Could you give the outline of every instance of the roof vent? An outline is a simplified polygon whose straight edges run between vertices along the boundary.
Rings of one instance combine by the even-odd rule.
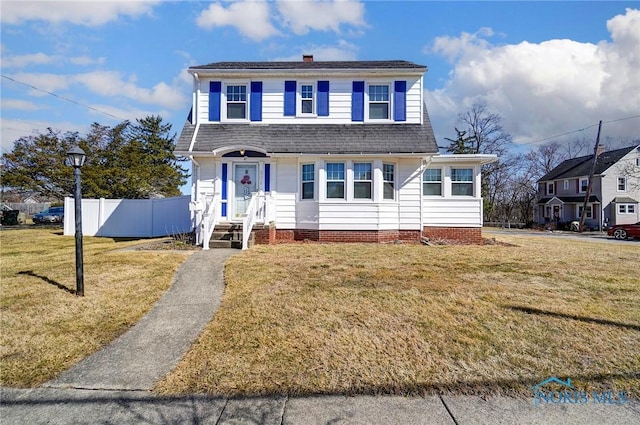
[[[303,55],[303,62],[313,62],[314,60],[313,55]]]

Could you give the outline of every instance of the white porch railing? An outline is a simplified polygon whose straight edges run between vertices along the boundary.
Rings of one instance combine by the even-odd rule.
[[[252,197],[246,211],[243,221],[243,230],[242,249],[245,250],[248,248],[248,242],[253,226],[257,223],[267,223],[273,220],[273,210],[271,203],[272,194],[261,190],[260,191],[252,193]]]
[[[209,250],[209,242],[219,217],[218,210],[220,207],[220,196],[217,192],[213,194],[202,194],[204,199],[204,209],[198,208],[198,204],[195,209],[196,218],[196,244],[203,244],[203,250]]]

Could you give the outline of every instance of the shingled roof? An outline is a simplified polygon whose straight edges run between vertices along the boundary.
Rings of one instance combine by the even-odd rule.
[[[423,73],[427,70],[426,66],[402,60],[387,60],[385,61],[293,61],[269,62],[217,62],[204,65],[193,66],[188,69],[193,71],[202,70],[312,70],[316,69],[351,70],[355,69],[359,70],[366,69],[401,69],[412,70]]]
[[[538,182],[580,177],[589,175],[594,154],[570,159],[564,161],[548,173],[539,179]],[[596,161],[595,175],[601,174],[638,146],[636,145],[620,149],[604,152],[599,155]]]
[[[179,154],[198,153],[208,153],[230,146],[243,146],[259,148],[270,154],[377,154],[400,153],[430,154],[438,152],[435,136],[425,106],[423,117],[424,124],[265,124],[238,124],[208,123],[200,124],[191,153],[189,149],[197,126],[186,122],[176,146],[175,152]]]

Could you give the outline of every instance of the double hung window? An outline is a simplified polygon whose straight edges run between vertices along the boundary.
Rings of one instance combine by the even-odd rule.
[[[227,85],[226,90],[226,101],[227,119],[247,119],[247,89],[246,85]]]
[[[453,196],[473,196],[474,192],[473,181],[473,169],[463,168],[451,168],[451,176],[452,186],[451,188]]]
[[[314,107],[314,89],[313,85],[309,84],[302,84],[300,89],[301,101],[301,114],[315,114]]]
[[[423,195],[428,196],[442,196],[442,170],[439,168],[428,168],[423,173]]]
[[[354,179],[354,199],[372,199],[372,163],[353,163]]]
[[[395,169],[394,164],[384,163],[383,166],[383,199],[391,200],[395,199]]]
[[[314,164],[302,164],[302,174],[301,178],[302,182],[302,187],[301,196],[303,200],[310,199],[314,199],[315,172]]]
[[[621,214],[635,214],[636,210],[636,205],[634,204],[618,204],[618,213]]]
[[[375,120],[378,119],[389,119],[390,104],[389,89],[389,85],[369,85],[369,89],[368,93],[369,99],[369,119]]]
[[[617,180],[617,190],[620,191],[626,191],[626,178],[624,177],[619,177]]]
[[[345,163],[326,163],[326,197],[330,199],[344,199],[345,195]]]
[[[586,193],[588,188],[589,180],[588,178],[582,178],[580,179],[579,192],[582,193]]]

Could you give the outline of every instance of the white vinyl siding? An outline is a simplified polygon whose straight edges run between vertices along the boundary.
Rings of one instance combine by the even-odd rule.
[[[337,76],[325,75],[314,78],[314,96],[317,97],[317,80],[330,81],[329,102],[329,116],[321,117],[314,114],[305,115],[300,113],[300,103],[296,104],[298,116],[284,117],[284,80],[293,80],[297,82],[297,92],[302,84],[309,84],[309,78],[284,77],[278,78],[272,77],[256,76],[250,80],[262,81],[262,124],[277,123],[293,123],[300,124],[313,123],[344,124],[351,123],[351,98],[353,81],[364,81],[368,84],[391,84],[389,79],[383,80],[355,75],[349,78]],[[195,97],[195,118],[201,123],[208,123],[209,81],[222,81],[221,119],[226,119],[225,97],[227,84],[247,84],[247,97],[249,97],[249,80],[242,82],[227,81],[223,78],[207,78],[200,80],[198,85],[199,89]],[[394,79],[407,80],[406,107],[407,120],[402,124],[422,124],[422,77],[399,77]],[[249,116],[249,106],[247,106],[247,121]],[[393,118],[393,110],[390,109],[390,117]],[[392,92],[393,87],[389,85]],[[314,103],[314,108],[318,106]]]

